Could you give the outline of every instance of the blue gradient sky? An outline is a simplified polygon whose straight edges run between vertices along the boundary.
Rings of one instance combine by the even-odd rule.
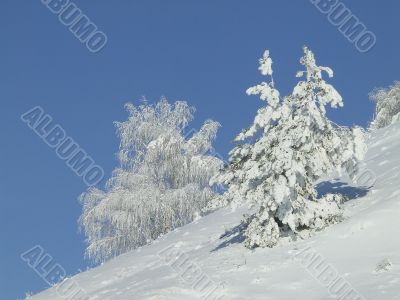
[[[47,287],[45,282],[20,259],[20,254],[36,244],[43,246],[71,275],[88,266],[84,258],[84,238],[78,231],[77,221],[81,208],[76,198],[86,189],[84,182],[71,171],[41,139],[20,120],[20,114],[37,105],[41,106],[104,168],[107,178],[116,164],[115,154],[119,146],[112,121],[127,119],[123,106],[126,101],[137,103],[143,95],[152,103],[164,95],[170,100],[185,100],[198,109],[191,127],[198,128],[207,117],[217,120],[222,124],[216,143],[216,150],[224,156],[232,148],[231,140],[243,128],[250,124],[261,101],[245,95],[246,88],[263,80],[257,69],[257,60],[266,48],[270,49],[274,62],[274,79],[282,94],[288,93],[296,81],[295,74],[300,68],[298,61],[302,53],[302,45],[307,44],[315,53],[319,64],[329,66],[335,71],[335,77],[330,81],[344,97],[345,107],[328,115],[339,124],[365,126],[371,120],[374,108],[368,97],[369,91],[378,86],[386,86],[399,79],[400,62],[399,19],[400,2],[396,0],[376,1],[343,1],[353,12],[377,37],[377,44],[369,53],[361,53],[307,0],[287,1],[275,0],[238,1],[234,0],[208,1],[177,0],[107,1],[74,1],[108,36],[108,45],[98,54],[90,53],[71,33],[40,1],[2,0],[0,14],[2,45],[0,49],[0,96],[1,106],[0,131],[1,135],[0,182],[1,207],[0,212],[0,299],[4,300],[22,298],[27,291],[37,292]]]

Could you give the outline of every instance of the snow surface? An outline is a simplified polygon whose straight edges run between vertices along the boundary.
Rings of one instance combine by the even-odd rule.
[[[246,249],[241,242],[242,238],[234,228],[239,224],[245,209],[240,207],[233,211],[228,208],[224,208],[170,233],[160,238],[152,244],[122,255],[100,266],[77,275],[67,280],[73,280],[83,289],[90,300],[104,299],[121,300],[147,299],[152,300],[181,300],[201,299],[201,295],[177,269],[168,264],[160,252],[170,247],[183,254],[193,263],[214,283],[219,285],[218,292],[225,299],[274,300],[285,299],[333,299],[325,286],[311,276],[299,259],[299,251],[311,247],[325,258],[327,264],[331,266],[356,290],[367,300],[400,299],[400,240],[399,236],[400,210],[400,122],[373,133],[368,141],[369,149],[362,167],[366,170],[372,170],[376,175],[376,181],[373,187],[369,189],[343,184],[341,179],[320,185],[326,189],[332,189],[346,193],[353,199],[345,204],[345,220],[318,233],[309,239],[287,244],[282,244],[274,248],[257,249],[253,251]],[[47,300],[70,299],[57,294],[55,286],[31,298],[35,300]]]

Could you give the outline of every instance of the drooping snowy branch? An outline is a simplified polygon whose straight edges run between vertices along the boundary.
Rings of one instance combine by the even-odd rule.
[[[371,129],[377,129],[385,127],[391,124],[391,123],[400,121],[400,81],[396,81],[393,85],[388,88],[384,88],[376,89],[370,93],[370,98],[376,102],[376,110],[375,117],[371,125]]]
[[[137,107],[129,103],[126,107],[129,113],[129,119],[124,122],[117,122],[116,126],[121,140],[119,155],[120,165],[113,173],[107,184],[107,190],[91,189],[82,195],[83,211],[79,221],[87,236],[88,246],[86,253],[88,257],[98,262],[103,261],[137,247],[144,245],[175,228],[186,224],[201,214],[203,209],[215,194],[209,184],[210,178],[222,167],[222,161],[209,154],[212,149],[212,144],[219,126],[217,122],[208,120],[200,130],[187,140],[182,133],[192,119],[194,109],[188,106],[186,102],[177,102],[173,105],[169,104],[165,98],[155,105],[144,104]]]

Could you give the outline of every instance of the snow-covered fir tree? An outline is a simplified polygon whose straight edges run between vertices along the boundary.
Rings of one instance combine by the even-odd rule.
[[[353,174],[358,160],[362,158],[365,151],[363,133],[360,128],[349,129],[337,126],[326,118],[325,105],[335,108],[343,106],[342,98],[334,87],[324,81],[321,73],[326,72],[330,78],[334,75],[330,68],[317,66],[312,52],[306,46],[300,63],[305,67],[304,71],[298,72],[297,77],[306,77],[295,86],[292,93],[282,99],[272,80],[272,61],[267,50],[260,62],[259,71],[271,79],[248,89],[246,94],[259,96],[267,105],[259,109],[252,126],[238,135],[236,139],[238,144],[230,153],[230,164],[211,181],[227,186],[227,190],[218,200],[220,204],[232,203],[239,204],[245,202],[258,206],[260,211],[246,219],[247,228],[244,234],[246,238],[245,245],[250,248],[259,247],[273,247],[281,237],[295,238],[305,229],[319,230],[341,219],[340,195],[328,195],[318,198],[314,185],[316,180],[333,171],[343,169]]]
[[[376,89],[370,93],[370,98],[376,102],[376,112],[374,120],[371,124],[371,129],[377,129],[385,127],[389,125],[394,122],[400,121],[400,81],[396,81],[393,85],[388,88],[382,88]]]
[[[99,262],[103,261],[149,242],[179,226],[185,225],[201,214],[202,210],[214,195],[214,191],[209,185],[210,178],[215,175],[222,166],[222,161],[209,154],[220,123],[209,120],[205,122],[201,129],[189,138],[185,138],[184,131],[193,117],[194,109],[185,102],[178,101],[173,105],[169,104],[165,98],[154,105],[143,104],[137,107],[131,104],[126,105],[129,115],[129,120],[115,125],[121,139],[119,155],[120,167],[115,170],[109,180],[105,192],[93,187],[82,195],[83,211],[79,221],[87,237],[88,246],[86,253],[89,258]]]

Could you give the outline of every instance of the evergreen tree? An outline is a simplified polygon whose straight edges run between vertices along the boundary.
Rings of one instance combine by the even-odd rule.
[[[336,222],[341,219],[341,195],[327,195],[319,199],[314,186],[315,181],[335,170],[344,169],[353,174],[358,160],[362,158],[365,150],[362,131],[358,128],[350,129],[337,126],[327,119],[325,105],[335,108],[343,106],[342,98],[334,88],[323,80],[322,73],[326,72],[330,78],[334,75],[330,68],[317,66],[312,52],[306,46],[300,63],[305,67],[304,71],[298,72],[297,77],[305,76],[305,80],[299,82],[291,94],[281,99],[272,79],[272,61],[267,50],[261,60],[259,69],[262,74],[269,77],[270,81],[262,83],[247,90],[248,95],[260,95],[261,100],[266,101],[266,106],[259,109],[252,126],[238,135],[236,139],[239,143],[230,153],[230,165],[212,180],[228,187],[228,189],[218,200],[216,206],[228,203],[240,204],[244,202],[250,203],[259,207],[259,211],[247,219],[246,239],[245,243],[247,247],[271,247],[277,244],[280,237],[294,238],[304,229],[320,230],[329,224]]]

